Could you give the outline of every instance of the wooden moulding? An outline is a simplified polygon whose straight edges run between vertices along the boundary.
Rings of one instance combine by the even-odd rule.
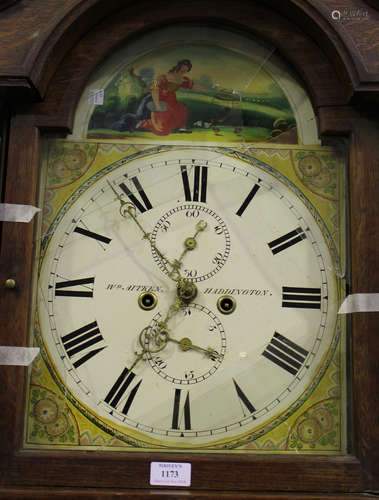
[[[137,490],[108,491],[97,489],[93,491],[88,489],[76,490],[78,489],[51,489],[47,491],[40,488],[16,489],[12,491],[12,498],[19,498],[25,500],[42,500],[49,499],[53,496],[59,499],[75,498],[79,500],[92,500],[95,498],[101,500],[125,499],[132,500],[174,500],[188,499],[195,500],[304,500],[340,500],[342,495],[333,493],[321,494],[312,494],[302,493],[298,494],[288,493],[269,493],[265,492],[255,493],[231,492],[223,492],[219,491],[214,493],[203,491],[192,492],[173,490],[155,490],[153,494],[151,490],[135,491]],[[349,500],[367,500],[376,496],[368,494],[363,495],[359,494],[352,494],[348,496]],[[8,495],[9,490],[5,491],[0,489],[0,496],[3,492]]]
[[[190,498],[192,500],[297,500],[340,500],[342,495],[333,493],[321,494],[312,494],[302,493],[298,494],[288,493],[270,493],[264,492],[258,493],[226,492],[220,491],[213,493],[202,491],[192,492],[173,490],[155,490],[153,495],[151,490],[135,491],[137,490],[123,490],[113,491],[97,489],[93,491],[88,489],[49,489],[49,491],[45,491],[41,488],[30,488],[26,489],[16,489],[12,491],[12,498],[21,498],[24,500],[40,500],[49,499],[53,496],[59,499],[74,498],[81,500],[92,500],[95,498],[101,500],[125,499],[136,500],[177,500]],[[376,496],[368,494],[362,495],[352,494],[348,496],[349,500],[367,500]],[[9,490],[0,490],[0,495],[5,494],[9,495]]]
[[[352,286],[351,293],[377,293],[379,282],[378,250],[379,238],[378,224],[379,218],[378,189],[379,183],[379,154],[377,146],[379,139],[379,128],[377,124],[363,118],[355,120],[350,143],[350,214]],[[379,372],[378,368],[379,346],[377,339],[379,320],[379,312],[354,314],[352,323],[353,339],[352,347],[354,364],[353,384],[354,404],[354,449],[360,461],[365,483],[369,484],[372,491],[379,489],[379,444],[378,419],[379,397]]]
[[[256,36],[271,43],[278,48],[280,52],[296,69],[305,82],[316,107],[346,104],[351,96],[351,86],[348,82],[348,74],[337,75],[333,62],[321,51],[319,45],[305,33],[298,29],[297,25],[259,3],[252,7],[250,3],[239,1],[230,8],[230,3],[225,1],[218,3],[216,17],[212,2],[195,1],[178,4],[171,2],[166,9],[161,9],[158,3],[129,7],[107,18],[106,22],[96,25],[91,31],[87,32],[61,63],[51,81],[43,103],[36,105],[33,113],[39,116],[39,126],[48,127],[59,122],[64,129],[71,129],[77,101],[88,79],[96,67],[109,53],[120,45],[148,30],[169,24],[186,21],[223,27],[242,32],[248,36],[252,33]]]
[[[369,83],[378,89],[379,69],[376,45],[371,42],[375,39],[379,15],[378,10],[359,0],[346,0],[343,7],[352,12],[360,11],[364,14],[362,22],[358,19],[348,22],[336,23],[331,17],[331,12],[340,6],[331,0],[323,0],[319,2],[292,0],[267,0],[263,2],[240,2],[230,7],[226,1],[218,2],[216,13],[212,2],[197,2],[184,1],[179,4],[169,1],[163,10],[152,2],[137,3],[137,7],[144,15],[144,29],[159,18],[164,23],[186,18],[216,20],[224,18],[241,25],[260,17],[259,10],[266,12],[263,21],[258,23],[255,30],[265,32],[267,40],[276,36],[272,18],[276,11],[292,28],[291,35],[300,30],[307,37],[312,39],[330,60],[332,71],[337,71],[339,83],[339,93],[345,85],[347,91],[364,90]],[[6,47],[0,54],[0,85],[7,86],[7,78],[19,77],[36,89],[37,94],[44,96],[51,77],[57,69],[63,57],[72,49],[79,39],[107,17],[127,7],[125,0],[68,0],[63,3],[58,0],[25,2],[5,1],[0,20],[0,47]],[[276,45],[292,59],[296,54],[291,53],[292,40],[290,35]],[[296,52],[306,54],[305,46],[302,42]],[[128,10],[134,4],[128,1]],[[243,4],[247,5],[247,13]]]
[[[34,11],[32,20],[36,23],[36,32],[40,30],[39,43],[30,43],[30,50],[23,61],[20,76],[29,80],[41,97],[46,97],[45,102],[55,114],[56,121],[59,115],[65,127],[71,128],[73,114],[72,105],[74,95],[78,96],[92,71],[107,54],[121,43],[157,26],[184,21],[223,25],[233,29],[245,31],[273,43],[296,69],[306,83],[315,105],[347,104],[352,94],[357,77],[356,72],[341,39],[315,8],[311,8],[305,4],[301,7],[294,1],[288,2],[283,12],[283,4],[274,1],[252,4],[243,0],[238,0],[231,9],[230,2],[223,0],[218,2],[216,16],[213,3],[196,0],[190,2],[186,0],[179,4],[170,1],[163,10],[157,2],[146,1],[125,6],[125,2],[114,1],[106,2],[93,0],[79,4],[71,0],[61,13],[59,7],[49,21],[45,20],[45,25],[39,25]],[[36,9],[41,9],[41,20],[46,18],[46,6],[36,3]],[[45,117],[48,125],[54,117]],[[58,24],[58,13],[62,16]],[[6,26],[13,26],[11,21]],[[8,33],[9,39],[13,33]]]

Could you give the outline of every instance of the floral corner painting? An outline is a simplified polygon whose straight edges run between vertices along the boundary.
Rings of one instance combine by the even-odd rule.
[[[269,142],[276,143],[299,144],[295,113],[284,90],[263,64],[242,53],[214,44],[193,42],[169,44],[149,51],[123,64],[119,62],[103,82],[104,99],[98,104],[92,106],[88,116],[86,138],[98,140],[153,140],[188,141],[240,143]]]

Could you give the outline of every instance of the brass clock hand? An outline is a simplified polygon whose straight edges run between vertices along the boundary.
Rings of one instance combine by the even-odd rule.
[[[196,238],[198,234],[206,229],[207,225],[206,221],[200,220],[196,225],[196,231],[194,235],[186,238],[184,242],[184,247],[185,247],[180,256],[179,259],[175,259],[173,263],[173,270],[169,273],[169,277],[175,281],[180,281],[181,277],[179,270],[182,264],[182,261],[187,252],[195,249],[197,245]],[[175,273],[180,277],[176,279]]]
[[[159,352],[163,350],[167,343],[163,338],[155,333],[151,333],[151,327],[147,326],[140,332],[139,337],[139,343],[141,347],[141,352],[135,352],[136,357],[130,368],[128,370],[129,374],[141,360],[146,360],[145,356],[147,353],[154,354]],[[150,347],[150,341],[152,341],[152,347]]]
[[[179,258],[174,261],[174,267],[169,276],[173,280],[178,282],[177,289],[178,296],[169,308],[164,320],[158,323],[158,329],[151,337],[157,345],[163,344],[162,350],[169,340],[178,344],[182,350],[187,350],[191,349],[203,352],[210,358],[214,357],[222,358],[213,348],[203,348],[196,345],[188,338],[184,338],[179,341],[169,335],[168,322],[181,308],[191,302],[197,296],[197,286],[192,281],[181,278],[179,270],[183,259],[187,252],[196,248],[197,244],[197,235],[206,229],[207,223],[201,220],[196,225],[196,231],[194,235],[185,239],[184,244],[185,247]]]
[[[128,371],[131,372],[136,365],[142,360],[145,360],[145,354],[155,354],[163,350],[166,346],[169,339],[173,340],[168,333],[168,321],[178,312],[182,306],[186,305],[192,298],[183,301],[180,297],[176,297],[174,302],[169,307],[164,320],[157,323],[158,327],[157,329],[149,325],[142,329],[139,335],[139,343],[141,348],[141,352],[135,352],[136,357],[131,367]]]
[[[202,352],[209,358],[215,358],[222,359],[222,356],[215,350],[210,347],[204,348],[203,348],[192,343],[192,341],[187,337],[185,337],[180,340],[175,339],[168,335],[168,332],[167,334],[167,340],[178,344],[181,350],[186,351],[190,350],[194,350]]]
[[[133,221],[134,221],[141,231],[144,239],[148,241],[151,247],[157,254],[160,259],[165,270],[170,278],[174,281],[180,282],[182,278],[179,270],[183,259],[187,252],[194,249],[197,244],[196,238],[199,232],[205,230],[207,223],[204,221],[199,221],[196,225],[196,233],[191,237],[187,237],[184,242],[185,248],[179,258],[172,262],[166,258],[152,240],[150,235],[139,222],[136,215],[136,209],[135,205],[122,199],[109,181],[107,181],[110,187],[120,202],[120,213],[123,218],[130,216]],[[171,267],[171,271],[167,268],[166,263]]]
[[[194,235],[186,238],[184,242],[184,249],[179,258],[171,262],[162,253],[151,239],[150,235],[137,220],[136,213],[136,208],[133,203],[124,201],[117,192],[109,181],[107,181],[110,187],[120,202],[120,213],[122,217],[130,216],[137,225],[143,234],[144,239],[147,239],[151,247],[155,250],[162,262],[170,279],[178,283],[178,296],[170,306],[164,320],[158,323],[158,328],[156,331],[150,326],[145,327],[139,334],[139,341],[141,348],[141,352],[135,352],[136,357],[129,371],[130,373],[141,360],[145,360],[146,353],[154,354],[164,349],[169,340],[179,344],[180,348],[185,351],[191,349],[204,352],[209,358],[221,356],[214,350],[210,348],[205,349],[195,345],[187,337],[179,341],[169,336],[167,324],[170,319],[177,313],[182,306],[186,305],[196,297],[197,293],[197,288],[195,284],[189,280],[183,279],[179,270],[182,264],[182,261],[188,251],[194,250],[197,245],[197,239],[198,234],[206,229],[207,225],[206,221],[200,220],[196,225],[196,230]],[[173,269],[170,272],[165,263],[165,262]]]
[[[120,209],[119,209],[121,216],[125,218],[129,215],[133,221],[134,221],[141,231],[144,239],[147,239],[151,247],[154,249],[161,260],[163,265],[166,269],[167,273],[170,271],[166,268],[165,263],[166,261],[173,268],[173,264],[166,259],[163,254],[151,239],[149,234],[143,227],[138,220],[136,214],[136,209],[135,205],[131,202],[127,202],[121,198],[121,197],[114,188],[111,183],[107,180],[110,187],[115,194],[117,198],[120,202]]]
[[[169,341],[173,342],[179,345],[180,349],[184,351],[190,350],[190,349],[205,353],[205,355],[211,359],[222,359],[222,355],[212,348],[210,347],[204,348],[195,344],[187,337],[178,340],[170,336],[168,326],[168,321],[179,311],[181,307],[186,306],[190,300],[184,301],[179,298],[177,298],[174,303],[170,306],[166,315],[162,322],[158,322],[158,329],[153,333],[146,337],[152,339],[156,346],[161,350],[166,346]],[[145,348],[145,352],[159,352],[149,349]]]
[[[197,287],[194,282],[190,280],[182,278],[180,274],[179,269],[181,267],[182,261],[187,252],[192,250],[196,248],[197,244],[196,238],[199,233],[205,230],[207,226],[207,222],[200,220],[196,225],[196,230],[195,234],[191,237],[187,237],[184,242],[185,247],[182,253],[178,259],[174,261],[175,265],[175,268],[169,276],[172,279],[178,283],[177,288],[177,292],[180,299],[183,303],[187,303],[191,301],[196,297],[197,293]],[[177,273],[177,277],[173,274],[176,272]]]

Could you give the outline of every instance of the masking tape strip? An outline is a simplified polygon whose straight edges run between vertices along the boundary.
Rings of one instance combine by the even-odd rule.
[[[26,366],[30,365],[37,355],[41,349],[37,348],[19,347],[9,346],[0,346],[0,365],[11,365]]]
[[[31,221],[35,214],[41,210],[40,208],[37,208],[31,205],[10,204],[4,203],[0,203],[0,221],[15,222],[22,222],[26,223]]]
[[[344,314],[358,312],[368,312],[379,311],[379,293],[359,293],[353,294],[347,296],[341,305],[338,314]]]

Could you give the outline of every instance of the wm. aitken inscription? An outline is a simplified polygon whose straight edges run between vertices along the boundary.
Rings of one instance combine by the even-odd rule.
[[[272,291],[268,289],[261,289],[239,288],[211,288],[209,287],[199,291],[204,294],[227,295],[234,295],[267,296],[272,296]],[[157,286],[151,285],[142,285],[132,284],[126,285],[119,283],[108,283],[106,286],[106,290],[118,290],[130,292],[147,292],[164,293],[168,290],[158,285]]]

